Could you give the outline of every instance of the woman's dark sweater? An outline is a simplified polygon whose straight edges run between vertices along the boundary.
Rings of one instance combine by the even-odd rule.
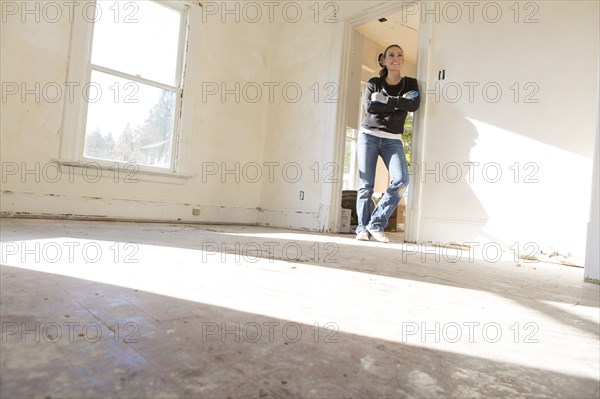
[[[402,134],[404,131],[404,123],[408,112],[413,112],[417,110],[420,104],[420,95],[414,99],[409,99],[401,98],[402,95],[412,90],[418,91],[418,85],[416,79],[408,77],[403,77],[397,85],[388,85],[384,78],[378,77],[374,77],[369,80],[366,88],[363,94],[363,103],[367,112],[362,122],[362,126],[367,129],[374,129],[396,134]],[[381,92],[389,97],[387,104],[371,101],[371,95],[376,92]]]

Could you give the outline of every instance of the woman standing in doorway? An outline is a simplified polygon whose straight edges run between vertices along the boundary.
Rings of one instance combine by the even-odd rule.
[[[403,50],[399,45],[394,44],[387,47],[383,54],[383,67],[378,76],[369,80],[363,95],[363,101],[366,111],[360,130],[357,148],[359,175],[359,185],[357,199],[358,224],[355,235],[358,240],[367,241],[371,235],[378,242],[390,242],[384,234],[384,230],[387,226],[389,218],[395,210],[408,183],[408,168],[401,138],[407,113],[416,111],[421,103],[416,79],[402,76],[401,69],[404,63]],[[390,184],[383,197],[372,211],[371,204],[378,156],[381,156],[390,176]]]

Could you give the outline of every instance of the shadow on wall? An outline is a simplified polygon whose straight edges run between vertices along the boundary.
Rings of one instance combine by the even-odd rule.
[[[449,242],[448,237],[452,237],[451,242],[462,243],[477,241],[483,234],[482,230],[489,219],[488,213],[472,187],[472,182],[479,178],[477,166],[473,164],[471,155],[479,135],[474,125],[458,110],[447,110],[441,126],[429,126],[426,141],[427,148],[424,159],[419,163],[412,162],[410,166],[411,180],[414,184],[417,179],[422,183],[422,209],[427,216],[423,218],[423,236],[429,241],[443,244]]]

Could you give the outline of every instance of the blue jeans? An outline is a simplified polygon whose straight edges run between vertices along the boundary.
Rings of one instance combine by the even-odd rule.
[[[400,201],[403,192],[408,184],[408,169],[402,141],[398,140],[377,137],[369,134],[361,133],[358,138],[357,151],[359,174],[359,185],[356,204],[358,220],[357,233],[365,231],[367,227],[373,231],[383,231],[387,226],[389,218],[395,211]],[[383,197],[372,212],[372,198],[374,186],[376,168],[378,156],[381,156],[390,176],[390,184]]]

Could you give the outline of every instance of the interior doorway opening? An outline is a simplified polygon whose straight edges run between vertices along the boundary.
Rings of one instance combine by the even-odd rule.
[[[414,12],[408,13],[401,7],[398,9],[384,13],[354,27],[352,34],[350,77],[346,111],[348,116],[345,133],[342,208],[351,209],[349,232],[354,232],[357,224],[356,206],[355,202],[359,176],[356,152],[357,140],[365,110],[362,101],[362,94],[369,79],[378,75],[381,68],[379,64],[379,56],[390,44],[397,44],[402,47],[405,61],[401,75],[418,79],[417,72],[420,20],[420,15]],[[386,231],[396,232],[403,236],[406,226],[406,212],[411,186],[411,181],[394,213],[390,218]],[[380,157],[377,165],[374,192],[374,204],[382,197],[389,184],[389,173]],[[407,160],[410,165],[413,153],[414,113],[407,114],[404,133],[402,139]]]

